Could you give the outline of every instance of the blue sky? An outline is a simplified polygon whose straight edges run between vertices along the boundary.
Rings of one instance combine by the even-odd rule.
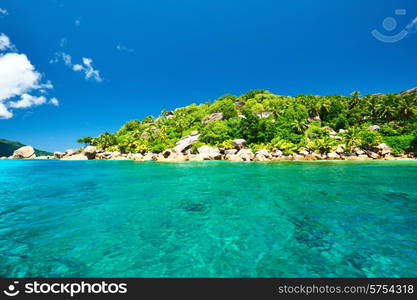
[[[30,64],[41,77],[26,89],[14,94],[0,93],[0,102],[3,106],[3,117],[0,121],[0,138],[15,140],[47,150],[63,150],[76,146],[75,139],[84,136],[95,136],[105,131],[114,132],[126,121],[157,114],[163,109],[172,109],[192,103],[201,103],[229,93],[238,95],[252,89],[266,89],[278,94],[293,95],[304,93],[321,94],[348,94],[357,89],[363,93],[394,92],[417,86],[417,34],[411,32],[403,39],[395,43],[387,43],[377,40],[370,32],[375,29],[389,37],[402,31],[417,15],[417,5],[414,0],[393,1],[371,0],[363,1],[297,0],[287,1],[267,0],[153,1],[113,0],[102,1],[58,0],[31,1],[27,0],[0,0],[0,32],[10,40],[0,53],[0,74],[10,74],[6,67],[15,63]],[[400,14],[396,14],[395,9],[406,9]],[[5,85],[16,84],[7,78]],[[15,74],[18,81],[24,78]],[[10,72],[17,72],[13,66]]]

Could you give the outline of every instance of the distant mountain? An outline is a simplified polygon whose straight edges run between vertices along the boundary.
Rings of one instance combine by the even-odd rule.
[[[14,151],[19,148],[25,146],[24,144],[17,142],[7,140],[3,139],[0,139],[0,157],[6,156],[7,157],[13,154]],[[52,155],[54,155],[53,154],[49,152],[36,149],[35,148],[35,152],[37,156]]]

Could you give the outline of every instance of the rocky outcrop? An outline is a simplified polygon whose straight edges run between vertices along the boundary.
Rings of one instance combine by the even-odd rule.
[[[236,139],[232,141],[232,143],[235,149],[240,150],[245,148],[246,146],[246,140],[244,139]]]
[[[327,154],[327,157],[330,159],[339,159],[340,157],[341,156],[337,153],[335,152],[331,152]]]
[[[121,156],[121,153],[117,151],[112,151],[114,152],[104,152],[96,154],[96,159],[107,159],[112,160],[116,159],[116,158]]]
[[[78,154],[81,154],[81,150],[79,149],[67,149],[64,153],[65,156],[70,156]]]
[[[187,150],[191,149],[192,145],[197,141],[198,141],[199,136],[198,132],[192,132],[191,134],[183,138],[179,141],[175,144],[177,145],[173,148],[173,151],[179,154],[181,153],[185,153]]]
[[[254,159],[254,155],[252,151],[249,149],[241,149],[236,155],[244,161],[250,161]]]
[[[209,146],[202,146],[197,149],[199,156],[205,160],[220,160],[222,156],[221,155],[220,151],[218,148],[214,148]]]
[[[378,153],[383,156],[388,155],[392,152],[392,148],[388,146],[384,143],[382,143],[378,145],[378,149],[379,149]]]
[[[401,92],[399,95],[402,96],[409,94],[416,93],[417,91],[417,87],[415,88],[409,89]]]
[[[224,151],[225,156],[226,155],[230,154],[234,155],[239,151],[236,149],[228,149]]]
[[[253,159],[255,161],[269,161],[272,157],[272,155],[266,150],[265,149],[261,149],[261,150],[256,151],[255,155]]]
[[[276,150],[276,151],[272,153],[272,157],[277,158],[279,158],[283,156],[285,154],[280,150]]]
[[[263,149],[256,151],[255,155],[255,159],[258,159],[262,161],[271,159],[272,157],[272,156],[267,150]]]
[[[210,123],[208,122],[223,120],[224,118],[224,116],[222,112],[217,112],[215,113],[209,114],[205,120],[204,119],[204,123]]]
[[[340,145],[339,144],[334,152],[340,155],[341,153],[342,155],[345,151],[345,145],[343,144]]]
[[[93,146],[89,146],[84,149],[83,153],[89,160],[94,159],[95,159],[96,154],[97,152],[97,148]]]
[[[35,151],[33,147],[29,146],[24,146],[14,151],[12,157],[14,159],[32,159],[36,157]]]
[[[75,161],[82,160],[88,160],[88,157],[83,154],[73,154],[75,155],[65,156],[62,158],[60,159],[63,160]]]

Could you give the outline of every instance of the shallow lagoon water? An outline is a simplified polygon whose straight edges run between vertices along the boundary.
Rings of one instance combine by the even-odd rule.
[[[173,163],[137,163],[129,161],[67,161],[8,160],[0,162],[0,277],[7,277],[417,277],[417,162],[291,162],[269,163],[195,162]]]

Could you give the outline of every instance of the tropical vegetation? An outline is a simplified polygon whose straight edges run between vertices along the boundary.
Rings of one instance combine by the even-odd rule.
[[[383,142],[392,147],[394,154],[416,151],[417,147],[417,93],[395,94],[378,94],[361,96],[359,92],[355,92],[348,96],[334,95],[325,96],[299,95],[293,97],[276,95],[264,90],[254,90],[239,96],[225,95],[212,102],[193,104],[170,111],[163,110],[158,117],[149,116],[142,120],[133,120],[126,123],[115,133],[106,132],[96,137],[83,137],[78,142],[111,151],[127,153],[161,152],[166,149],[174,147],[177,141],[195,131],[200,133],[199,141],[194,145],[193,150],[204,144],[226,149],[233,147],[232,140],[239,138],[246,140],[250,148],[255,149],[279,150],[289,154],[305,149],[321,153],[328,153],[343,143],[347,150],[359,147],[363,149],[371,149]]]

